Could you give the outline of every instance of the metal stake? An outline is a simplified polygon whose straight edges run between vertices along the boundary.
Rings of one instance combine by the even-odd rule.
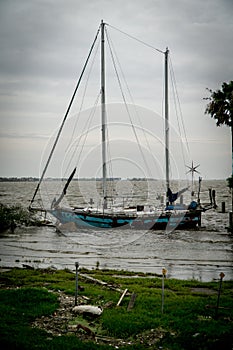
[[[78,271],[79,263],[77,262],[75,262],[76,274],[76,281],[75,296],[75,306],[77,306],[78,289]]]
[[[164,278],[166,277],[167,271],[164,267],[162,270],[162,304],[161,311],[163,315],[164,303]]]
[[[220,276],[220,283],[218,293],[217,303],[215,316],[216,320],[218,316],[218,312],[220,297],[221,289],[222,285],[222,281],[225,275],[222,271],[219,276]]]

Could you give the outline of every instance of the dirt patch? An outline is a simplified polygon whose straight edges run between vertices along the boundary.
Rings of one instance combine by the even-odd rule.
[[[59,292],[59,307],[54,314],[47,316],[42,316],[41,318],[37,318],[31,325],[32,327],[36,327],[44,330],[52,336],[70,335],[74,335],[83,341],[93,341],[99,344],[106,344],[119,347],[127,345],[142,344],[148,347],[157,343],[164,337],[167,332],[161,329],[151,329],[136,335],[134,340],[127,341],[123,339],[119,339],[103,335],[100,331],[96,332],[96,329],[99,325],[98,320],[89,318],[80,318],[77,322],[77,314],[73,312],[74,302],[74,297],[69,296],[62,292]],[[85,300],[79,300],[78,302],[85,303]],[[113,307],[113,305],[107,305],[104,307]],[[96,320],[98,325],[96,328],[96,322]]]
[[[32,327],[37,327],[45,330],[49,333],[55,336],[59,336],[67,333],[68,326],[69,322],[73,319],[72,309],[74,305],[74,298],[67,295],[61,292],[60,292],[58,297],[59,303],[59,307],[54,314],[47,316],[42,316],[41,318],[37,318],[32,324]]]

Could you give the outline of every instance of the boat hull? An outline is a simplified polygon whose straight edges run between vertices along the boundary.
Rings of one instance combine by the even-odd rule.
[[[109,215],[111,214],[95,213],[69,209],[57,208],[48,211],[62,224],[74,223],[77,228],[84,228],[88,229],[93,228],[107,228],[105,229],[114,228],[139,229],[156,230],[191,229],[201,225],[201,211],[199,210],[180,212],[163,212],[160,214],[131,215],[123,214]]]

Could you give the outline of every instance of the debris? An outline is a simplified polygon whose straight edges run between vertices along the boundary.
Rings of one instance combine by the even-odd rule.
[[[107,286],[108,285],[107,282],[104,282],[98,279],[96,279],[86,274],[79,273],[81,274],[79,275],[86,279],[95,283],[100,284],[104,286]]]
[[[112,343],[108,345],[110,345],[115,347],[116,349],[116,346],[121,345],[125,345],[125,344],[124,340],[110,337],[105,336],[97,334],[95,338],[96,338],[97,343],[100,343],[101,340],[101,343]]]
[[[92,337],[95,338],[95,334],[90,328],[85,326],[81,324],[78,324],[77,326],[77,330],[82,329],[86,333]]]
[[[99,316],[101,315],[103,311],[102,307],[98,306],[88,305],[80,305],[73,307],[72,311],[80,314],[87,313],[85,314],[90,314],[94,315]]]
[[[22,264],[23,268],[30,270],[34,270],[34,267],[31,266],[26,264]]]
[[[121,293],[123,292],[123,290],[111,284],[109,284],[106,282],[102,281],[98,279],[96,279],[86,274],[80,273],[79,272],[79,276],[80,276],[85,279],[86,279],[90,282],[92,282],[98,284],[99,284],[112,290],[114,290]]]
[[[230,310],[233,308],[227,307],[223,307],[219,306],[217,307],[216,305],[212,305],[209,304],[205,305],[205,308],[208,309],[215,309],[219,308],[218,309],[226,310]]]
[[[132,293],[131,298],[128,305],[127,311],[130,311],[134,306],[136,298],[137,295],[134,293]]]
[[[103,306],[104,310],[106,308],[111,308],[114,304],[114,302],[113,301],[109,301]]]
[[[128,290],[129,289],[125,289],[120,298],[117,304],[117,306],[120,306],[121,303]]]

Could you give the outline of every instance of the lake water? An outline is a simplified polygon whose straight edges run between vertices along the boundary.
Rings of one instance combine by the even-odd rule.
[[[160,274],[163,267],[167,269],[169,278],[188,279],[194,279],[202,281],[211,281],[219,278],[219,273],[224,271],[226,280],[233,280],[233,236],[227,232],[229,217],[228,211],[231,210],[231,197],[225,181],[214,180],[216,181],[203,181],[201,195],[202,203],[208,203],[208,188],[216,189],[217,210],[212,209],[204,213],[202,217],[202,227],[197,230],[184,231],[178,230],[168,233],[161,231],[145,231],[141,230],[135,231],[129,229],[95,230],[84,230],[77,232],[68,229],[59,233],[52,227],[29,227],[17,228],[13,234],[9,232],[1,234],[0,263],[1,267],[21,267],[25,264],[38,268],[50,267],[75,269],[75,261],[79,262],[80,267],[92,269],[98,264],[100,268],[121,269],[138,272],[148,272]],[[37,184],[33,182],[0,182],[0,202],[6,204],[15,204],[28,205]],[[131,194],[137,195],[137,201],[159,202],[161,198],[157,195],[162,192],[162,182],[158,181],[147,182],[143,181],[131,181],[117,181],[115,190],[119,193],[126,187]],[[93,181],[83,181],[79,183],[75,181],[69,189],[65,203],[75,205],[79,202],[85,203],[92,197],[98,196],[100,184]],[[52,188],[61,186],[52,181],[46,185],[42,196],[43,202],[50,201],[53,196]],[[226,213],[221,213],[221,202],[226,203]]]

